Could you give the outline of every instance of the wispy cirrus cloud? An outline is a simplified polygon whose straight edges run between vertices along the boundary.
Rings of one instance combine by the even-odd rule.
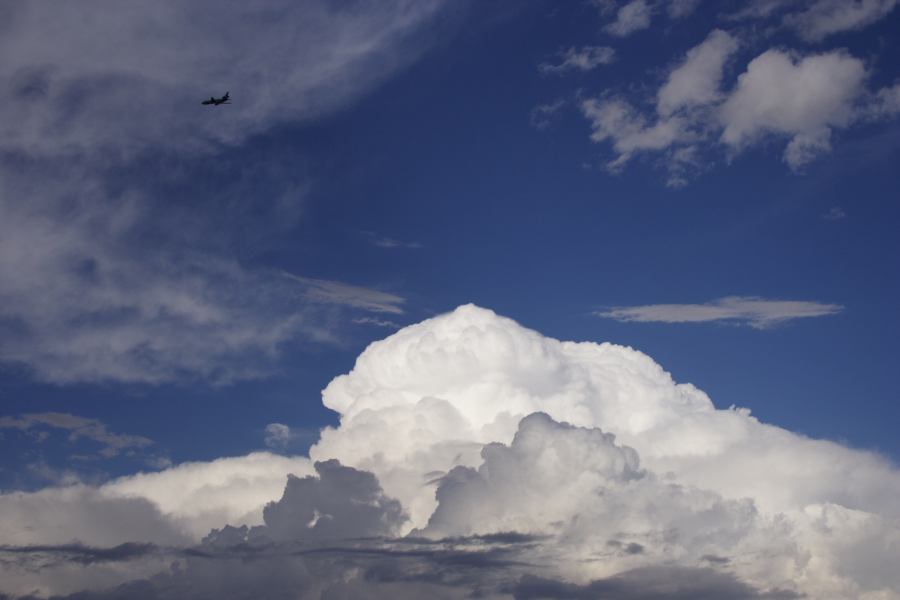
[[[413,241],[404,241],[384,236],[372,231],[360,231],[360,234],[373,246],[384,248],[394,248],[417,249],[422,247],[421,243]]]
[[[806,301],[770,300],[758,297],[731,296],[700,304],[659,304],[635,306],[620,306],[594,312],[595,316],[626,322],[696,323],[721,321],[745,325],[758,329],[766,329],[794,319],[819,317],[837,314],[844,309],[843,305]]]
[[[116,433],[109,431],[104,423],[96,419],[92,419],[66,413],[48,412],[26,414],[16,417],[0,417],[0,429],[17,429],[21,431],[29,431],[48,428],[69,431],[69,441],[74,442],[82,438],[94,441],[102,445],[100,454],[105,457],[112,457],[117,455],[123,450],[131,448],[143,448],[153,444],[152,440],[142,436]],[[41,431],[36,438],[40,441],[45,440],[46,431]]]
[[[305,289],[303,293],[308,300],[319,303],[341,305],[377,313],[403,314],[402,305],[406,301],[403,297],[390,293],[335,281],[305,277],[289,274],[284,274],[287,278],[303,285]]]
[[[270,240],[298,219],[314,174],[295,167],[304,157],[246,157],[241,151],[250,136],[264,134],[277,124],[308,122],[346,107],[404,65],[413,61],[431,44],[421,30],[437,33],[435,19],[445,6],[444,0],[388,1],[376,8],[359,5],[350,10],[317,0],[296,4],[280,0],[264,0],[251,6],[202,0],[188,5],[86,2],[77,7],[15,1],[5,4],[0,45],[0,362],[25,368],[34,378],[51,382],[164,382],[197,378],[222,383],[270,374],[283,343],[331,340],[340,333],[322,324],[348,321],[322,318],[322,312],[396,312],[397,297],[368,294],[350,285],[320,280],[290,282],[256,260],[260,243],[248,249],[247,240]],[[208,111],[198,101],[230,89],[235,102],[226,111]],[[211,164],[229,165],[227,178]]]
[[[583,71],[591,71],[599,66],[612,63],[615,59],[616,54],[613,48],[605,46],[585,46],[579,49],[572,47],[562,54],[562,60],[556,64],[545,62],[538,65],[538,69],[541,73],[550,74],[559,74],[574,70]]]

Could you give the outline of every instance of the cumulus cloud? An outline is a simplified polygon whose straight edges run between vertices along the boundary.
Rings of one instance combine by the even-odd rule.
[[[733,36],[721,30],[713,30],[704,42],[688,51],[683,61],[671,71],[665,83],[659,90],[657,96],[657,112],[664,117],[668,117],[680,109],[706,105],[714,102],[720,98],[720,89],[725,61],[738,49],[738,42]]]
[[[623,98],[594,99],[589,98],[582,101],[581,108],[584,115],[592,124],[591,140],[598,143],[609,140],[618,156],[607,164],[613,172],[622,169],[633,156],[640,153],[664,151],[676,146],[682,146],[670,154],[668,161],[670,184],[678,185],[693,161],[690,148],[693,143],[704,138],[709,106],[721,98],[719,88],[725,62],[737,48],[737,41],[723,30],[713,30],[704,42],[687,52],[686,56],[670,71],[666,80],[656,94],[656,116],[649,118]]]
[[[718,409],[704,393],[690,384],[679,384],[647,355],[622,346],[550,339],[491,312],[470,305],[405,328],[365,349],[350,372],[334,379],[323,392],[323,403],[341,416],[339,425],[323,430],[308,459],[259,454],[218,463],[188,465],[117,481],[89,492],[112,500],[137,499],[175,526],[172,535],[189,535],[195,545],[179,546],[170,537],[148,542],[148,533],[78,530],[86,546],[117,546],[126,540],[175,547],[150,554],[170,556],[179,565],[142,581],[97,594],[98,598],[146,592],[149,597],[176,597],[191,588],[222,597],[239,596],[265,580],[273,598],[344,593],[348,597],[387,595],[394,597],[556,597],[676,598],[681,597],[793,598],[882,600],[900,598],[897,572],[899,471],[883,458],[831,442],[813,440],[758,421],[745,408]],[[51,533],[41,531],[38,509],[33,514],[0,520],[5,529],[15,528],[16,558],[26,554],[27,546],[71,539],[72,523]],[[40,508],[39,498],[59,498],[66,490],[0,496],[0,518],[11,504]],[[44,589],[74,590],[71,577]]]
[[[270,239],[297,221],[312,178],[304,172],[302,157],[284,155],[262,166],[234,155],[248,138],[286,121],[305,122],[338,110],[420,55],[428,42],[418,34],[432,26],[443,2],[396,0],[375,8],[354,4],[352,9],[316,1],[300,4],[271,0],[249,6],[235,2],[200,2],[182,6],[97,1],[75,7],[16,1],[5,4],[0,49],[0,347],[0,360],[26,366],[38,378],[54,382],[96,381],[161,382],[198,376],[220,382],[265,375],[280,348],[289,341],[333,339],[338,305],[349,311],[396,311],[397,298],[341,283],[310,279],[290,284],[283,274],[263,271],[240,245],[247,239]],[[234,101],[226,111],[203,110],[199,100],[230,90]],[[203,182],[226,180],[226,191],[210,188]]]
[[[810,301],[796,301],[772,300],[756,297],[735,297],[727,297],[701,304],[663,304],[625,307],[615,307],[594,313],[599,317],[636,322],[691,323],[723,321],[749,325],[758,329],[765,329],[794,319],[826,316],[833,315],[843,310],[844,306]]]
[[[739,149],[768,132],[791,136],[791,141],[785,152],[785,160],[794,170],[807,163],[818,154],[830,148],[829,137],[833,127],[845,127],[853,121],[855,114],[855,101],[863,91],[866,71],[862,61],[839,51],[798,59],[787,53],[777,50],[768,50],[749,63],[746,72],[740,75],[735,89],[721,107],[720,116],[724,127],[721,138],[725,144]]]
[[[605,30],[612,35],[619,37],[625,37],[630,35],[635,32],[646,29],[650,26],[653,10],[653,6],[645,0],[631,0],[619,8],[614,21],[605,26]]]
[[[563,54],[561,62],[557,64],[541,63],[537,68],[543,73],[562,73],[573,70],[586,71],[592,70],[599,66],[612,63],[615,59],[615,51],[612,47],[600,46],[585,46],[579,49],[571,47]]]
[[[723,30],[713,30],[702,43],[688,51],[683,59],[671,68],[653,97],[655,112],[648,111],[621,94],[607,93],[598,98],[585,98],[580,101],[581,112],[590,123],[592,142],[609,143],[615,155],[606,165],[613,172],[621,171],[636,155],[655,154],[660,156],[659,164],[668,172],[667,183],[673,187],[683,186],[692,177],[712,164],[717,153],[724,150],[731,158],[749,147],[775,139],[786,140],[782,159],[795,173],[831,149],[836,133],[867,121],[890,119],[900,113],[900,86],[894,85],[875,90],[868,89],[869,72],[862,61],[841,49],[804,56],[796,52],[777,49],[767,50],[750,61],[731,89],[723,89],[726,66],[739,49],[739,39]]]

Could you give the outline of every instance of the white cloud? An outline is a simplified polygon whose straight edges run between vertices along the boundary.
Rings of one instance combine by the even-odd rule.
[[[680,146],[667,157],[666,166],[669,173],[668,184],[673,187],[683,186],[689,173],[695,169],[697,148],[694,144],[705,137],[709,119],[709,106],[714,104],[721,98],[720,85],[725,63],[737,48],[737,41],[725,31],[713,30],[705,41],[688,51],[682,61],[672,68],[656,95],[657,116],[654,123],[626,101],[620,98],[600,100],[588,98],[581,103],[582,112],[591,123],[592,129],[591,139],[595,142],[610,140],[618,156],[607,164],[612,171],[621,170],[634,155],[644,152],[657,152]]]
[[[335,583],[370,582],[370,595],[392,592],[394,597],[419,597],[423,581],[444,597],[465,597],[477,589],[485,597],[590,597],[616,595],[623,598],[673,597],[791,598],[890,600],[900,599],[900,580],[894,566],[898,555],[900,471],[874,454],[807,438],[758,421],[745,409],[717,409],[705,394],[690,384],[678,384],[648,356],[629,348],[608,344],[563,342],[540,335],[494,313],[470,305],[404,329],[364,350],[349,373],[335,378],[323,392],[323,403],[340,414],[340,425],[325,429],[310,456],[329,466],[317,479],[292,479],[282,500],[263,510],[264,503],[279,496],[285,474],[314,475],[310,461],[259,454],[123,479],[98,489],[102,497],[143,499],[196,540],[205,526],[219,528],[227,522],[266,526],[218,530],[198,546],[173,555],[181,565],[141,585],[168,599],[190,589],[219,590],[219,597],[247,595],[248,587],[268,580],[278,593],[336,594]],[[0,497],[0,526],[17,530],[16,544],[43,536],[60,541],[77,525],[67,522],[51,535],[41,531],[39,494],[60,499],[61,489]],[[79,529],[87,542],[122,539],[99,523]],[[12,502],[37,508],[33,515],[4,518]],[[355,535],[389,536],[409,532],[429,537],[346,539]],[[366,595],[354,588],[342,588],[351,598]],[[149,536],[136,530],[122,535]]]
[[[801,12],[793,13],[785,17],[785,22],[796,29],[801,36],[808,41],[817,42],[831,35],[846,31],[859,30],[883,18],[895,9],[898,4],[897,0],[816,0],[807,8]]]
[[[647,29],[650,25],[652,15],[654,10],[652,5],[646,0],[630,0],[629,2],[618,9],[615,20],[607,25],[604,29],[609,33],[618,37],[626,37],[637,31]]]
[[[601,100],[587,99],[581,103],[582,114],[591,122],[592,131],[591,140],[597,143],[610,140],[618,156],[607,165],[613,171],[623,168],[633,155],[641,152],[665,150],[680,140],[690,140],[690,135],[686,128],[686,123],[679,117],[660,119],[651,125],[643,115],[622,99]]]
[[[840,50],[805,56],[772,48],[751,60],[731,91],[722,90],[724,67],[738,49],[738,39],[723,31],[714,29],[703,43],[688,51],[684,59],[671,70],[655,95],[656,115],[647,114],[623,97],[588,98],[581,101],[581,111],[591,124],[591,139],[597,143],[609,141],[616,155],[607,165],[613,172],[620,170],[635,156],[642,153],[664,153],[660,162],[668,172],[667,185],[674,187],[684,186],[690,177],[713,162],[711,153],[721,150],[716,139],[733,155],[752,145],[763,143],[774,136],[788,139],[782,156],[792,171],[800,171],[804,166],[830,150],[835,131],[846,129],[863,121],[893,118],[900,112],[900,86],[886,87],[873,93],[866,89],[868,73],[862,61]]]
[[[657,96],[657,112],[664,117],[668,117],[680,109],[711,104],[720,99],[720,90],[725,62],[738,48],[738,41],[726,32],[717,29],[710,33],[704,42],[688,51],[684,60],[670,72],[666,82],[659,90]]]
[[[664,304],[624,307],[614,307],[607,310],[596,312],[597,316],[623,321],[642,322],[689,323],[724,321],[746,324],[759,329],[765,329],[794,319],[827,316],[835,314],[844,309],[841,305],[806,301],[769,300],[757,297],[728,297],[701,304]]]
[[[853,122],[855,115],[855,101],[864,91],[866,71],[862,61],[839,51],[799,58],[778,50],[769,50],[750,62],[745,73],[739,76],[737,86],[721,107],[720,116],[724,128],[721,137],[723,142],[735,149],[739,149],[759,139],[767,132],[791,136],[792,140],[785,154],[785,159],[792,168],[799,168],[817,154],[828,150],[830,131],[836,127],[845,127]]]
[[[572,47],[567,50],[562,56],[562,60],[559,64],[541,63],[537,68],[543,73],[563,73],[571,70],[588,71],[592,70],[599,66],[612,63],[615,59],[615,51],[612,47],[598,46],[585,46],[579,49]]]

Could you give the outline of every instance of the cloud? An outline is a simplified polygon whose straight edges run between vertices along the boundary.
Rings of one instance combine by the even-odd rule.
[[[631,0],[618,9],[615,20],[607,25],[604,29],[609,33],[617,37],[626,37],[635,32],[646,29],[650,26],[651,19],[653,12],[653,6],[645,0]]]
[[[665,150],[681,139],[690,139],[690,134],[686,130],[687,123],[680,117],[659,120],[652,124],[639,112],[626,101],[621,99],[599,100],[586,98],[581,105],[582,114],[591,122],[592,133],[590,137],[593,142],[599,143],[609,140],[618,155],[615,160],[609,162],[607,166],[614,172],[623,168],[633,155],[643,152]]]
[[[365,349],[350,372],[335,378],[322,393],[325,406],[339,413],[339,424],[323,430],[308,459],[259,454],[125,478],[99,488],[50,488],[32,494],[0,495],[0,530],[15,532],[8,546],[66,545],[76,529],[84,546],[113,548],[128,541],[173,549],[148,553],[177,563],[151,576],[139,556],[117,563],[119,586],[95,596],[185,597],[190,589],[212,597],[244,597],[258,587],[271,597],[422,597],[591,597],[652,598],[681,597],[798,598],[890,600],[900,597],[897,571],[899,470],[880,456],[803,436],[757,421],[746,408],[717,409],[708,396],[691,384],[678,384],[651,357],[620,345],[557,341],[484,309],[469,305],[401,330]],[[162,539],[163,528],[111,530],[102,523],[69,523],[66,510],[51,513],[60,526],[45,530],[42,501],[65,503],[65,492],[75,499],[140,500],[148,515],[166,519],[174,535],[189,535],[193,545]],[[106,583],[115,580],[107,563],[52,567],[41,588],[55,594],[99,587],[83,575],[103,565]],[[1,564],[19,578],[2,577],[5,592],[26,593],[41,575],[23,573],[16,557]]]
[[[369,317],[362,317],[353,319],[353,323],[361,325],[369,325],[377,327],[397,329],[401,328],[401,325],[393,321]]]
[[[0,361],[25,366],[34,377],[50,382],[113,381],[152,383],[198,378],[220,383],[267,375],[285,343],[335,339],[336,304],[348,311],[383,310],[392,300],[345,284],[310,279],[305,286],[259,267],[259,249],[299,220],[312,179],[301,157],[290,154],[251,160],[240,152],[248,138],[285,122],[306,123],[345,107],[423,52],[439,32],[434,23],[444,3],[397,0],[375,7],[354,6],[352,10],[317,1],[296,4],[274,0],[248,5],[206,1],[172,6],[96,2],[74,8],[15,1],[6,5],[0,60]],[[199,100],[230,90],[234,101],[224,112],[201,107]]]
[[[292,438],[291,427],[280,423],[270,423],[265,428],[265,435],[264,442],[267,447],[275,449],[281,449],[285,448]]]
[[[667,6],[667,12],[671,18],[682,18],[690,15],[697,9],[700,4],[701,0],[670,0]]]
[[[667,172],[667,185],[680,188],[691,178],[714,163],[716,154],[724,150],[731,158],[749,147],[777,139],[787,139],[782,158],[792,171],[799,172],[808,164],[831,150],[835,132],[845,130],[864,122],[891,119],[900,113],[900,86],[894,85],[871,91],[866,87],[869,74],[863,62],[840,49],[802,57],[799,53],[776,49],[767,50],[750,61],[731,90],[723,89],[725,67],[739,49],[739,39],[725,31],[713,30],[705,41],[688,51],[683,59],[669,70],[664,82],[654,94],[655,114],[649,113],[623,95],[608,92],[598,98],[583,98],[580,103],[581,112],[590,123],[592,141],[610,144],[615,155],[606,165],[611,172],[620,172],[635,156],[654,153],[660,156],[659,163]]]
[[[333,281],[317,279],[286,274],[289,279],[303,284],[307,287],[304,293],[305,297],[314,302],[343,305],[378,313],[402,314],[403,310],[400,305],[405,304],[405,299],[394,294],[351,285]]]
[[[103,423],[95,419],[90,419],[66,413],[57,413],[49,412],[24,414],[17,418],[11,417],[0,417],[0,429],[11,428],[27,431],[41,426],[69,431],[69,441],[74,442],[81,438],[92,440],[102,445],[101,455],[108,458],[118,455],[122,450],[130,448],[144,448],[154,443],[146,437],[124,434],[118,434],[108,431]]]
[[[377,247],[386,248],[396,248],[417,249],[423,246],[418,242],[406,242],[383,236],[371,231],[361,231],[360,234],[369,241],[369,243]]]
[[[717,29],[711,32],[704,42],[688,51],[683,61],[670,72],[665,84],[657,92],[657,112],[664,117],[668,117],[681,109],[710,104],[720,99],[720,88],[725,62],[738,48],[738,41],[726,32]]]
[[[837,206],[834,206],[820,216],[822,219],[830,221],[837,221],[846,218],[846,214],[842,208]]]
[[[550,126],[562,108],[566,105],[566,101],[562,99],[558,99],[553,102],[536,106],[530,111],[529,119],[531,126],[539,130],[544,130]]]
[[[354,10],[342,10],[326,2],[306,2],[303,7],[279,0],[266,0],[251,7],[207,1],[187,5],[97,4],[90,10],[15,2],[6,7],[5,21],[16,25],[5,30],[3,56],[17,58],[0,61],[0,78],[5,81],[0,114],[2,149],[36,156],[116,151],[130,154],[142,148],[164,146],[183,152],[205,152],[218,143],[233,144],[278,122],[310,118],[338,108],[378,83],[396,67],[414,58],[422,46],[411,38],[439,12],[443,3],[427,0],[422,2],[390,1],[376,10],[360,5]],[[198,106],[201,99],[230,89],[234,101],[226,114]],[[78,18],[77,29],[68,25]]]
[[[734,149],[739,149],[769,133],[788,135],[791,141],[785,153],[785,160],[793,170],[801,167],[820,153],[830,149],[829,139],[832,128],[849,126],[855,118],[855,102],[864,89],[866,71],[862,61],[839,51],[810,56],[800,59],[779,50],[770,50],[757,57],[748,64],[746,72],[739,76],[736,88],[722,106],[720,112],[723,128],[721,140]]]
[[[267,504],[263,512],[266,534],[277,541],[301,539],[330,540],[391,535],[397,531],[406,519],[402,505],[396,500],[385,496],[374,474],[344,466],[334,459],[314,464],[316,475],[299,478],[290,475],[281,501]]]
[[[807,41],[818,42],[836,33],[861,29],[887,16],[898,4],[897,0],[815,0],[803,11],[790,14],[785,17],[785,22],[796,30]]]
[[[810,301],[797,301],[769,300],[757,297],[745,297],[736,296],[723,298],[702,304],[663,304],[627,307],[616,307],[594,313],[601,317],[630,322],[697,323],[703,322],[724,321],[748,325],[758,329],[765,329],[794,319],[827,316],[835,314],[843,310],[844,306]]]
[[[599,66],[612,63],[615,59],[615,51],[612,47],[598,46],[585,46],[580,49],[573,47],[569,48],[562,56],[562,61],[558,64],[542,63],[537,67],[541,73],[559,74],[573,70],[590,71]]]
[[[591,140],[597,143],[610,140],[618,156],[607,165],[613,172],[621,170],[634,155],[645,152],[665,151],[675,146],[683,146],[670,153],[668,158],[669,184],[676,187],[683,185],[696,160],[696,148],[693,144],[704,139],[709,118],[707,107],[718,101],[721,95],[719,88],[725,63],[737,48],[737,41],[723,30],[713,30],[704,42],[688,51],[683,59],[671,69],[665,82],[656,93],[656,115],[654,123],[621,97],[601,100],[591,98],[584,100],[581,106],[583,114],[591,123]]]

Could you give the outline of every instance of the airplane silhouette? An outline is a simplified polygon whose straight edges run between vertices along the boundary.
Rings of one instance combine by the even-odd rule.
[[[211,97],[207,100],[202,101],[201,105],[212,105],[217,106],[223,104],[230,104],[230,99],[229,92],[226,92],[226,94],[220,98]]]

